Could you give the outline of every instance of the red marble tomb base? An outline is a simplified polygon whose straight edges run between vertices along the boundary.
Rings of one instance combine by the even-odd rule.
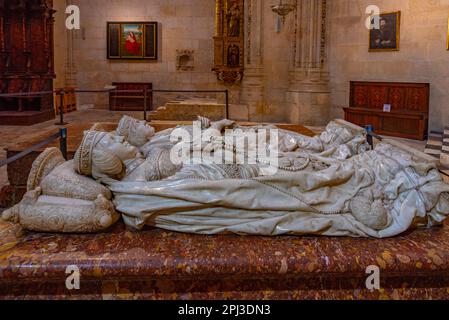
[[[385,240],[317,237],[275,237],[203,236],[173,233],[151,228],[141,232],[130,232],[120,223],[107,233],[95,235],[61,235],[24,233],[16,226],[0,222],[0,299],[445,299],[449,298],[449,223],[443,227],[426,230],[416,230],[400,237]],[[381,290],[371,292],[366,289],[366,268],[372,264],[381,268]],[[65,286],[66,268],[70,265],[78,266],[81,273],[81,290],[68,291]]]

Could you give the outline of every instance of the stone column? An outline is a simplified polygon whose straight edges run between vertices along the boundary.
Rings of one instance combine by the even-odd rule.
[[[65,86],[72,87],[77,87],[77,70],[76,63],[74,55],[74,36],[75,30],[68,30],[67,28],[66,32],[67,50],[66,54],[65,71],[64,78],[65,76]],[[66,7],[73,4],[78,5],[77,1],[71,0],[66,0]],[[64,25],[65,27],[65,22]]]
[[[328,122],[330,102],[329,76],[327,63],[328,43],[328,24],[327,17],[328,5],[327,0],[297,0],[297,7],[295,29],[295,34],[292,47],[292,61],[290,73],[290,85],[287,94],[287,102],[290,109],[290,121],[293,123],[315,126],[321,126]]]
[[[255,121],[262,121],[262,119],[258,119],[257,106],[263,103],[264,99],[264,81],[263,58],[263,34],[264,12],[264,0],[247,0],[245,11],[246,12],[245,19],[245,73],[242,84],[240,101],[248,106],[247,114],[248,120]]]

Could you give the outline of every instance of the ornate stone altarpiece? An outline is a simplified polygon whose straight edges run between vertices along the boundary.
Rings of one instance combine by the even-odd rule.
[[[218,80],[228,84],[240,84],[243,77],[244,69],[244,22],[245,18],[244,13],[244,0],[216,0],[216,9],[214,47],[215,52],[214,56],[215,60],[215,64],[213,70],[216,72]]]

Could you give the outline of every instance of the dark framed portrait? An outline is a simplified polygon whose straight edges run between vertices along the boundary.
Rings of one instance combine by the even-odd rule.
[[[400,45],[400,35],[401,13],[400,11],[396,12],[383,13],[379,15],[372,17],[371,23],[372,27],[369,34],[369,52],[394,51],[399,51]],[[376,18],[380,22],[377,24]]]
[[[158,22],[107,22],[107,29],[108,32],[107,37],[107,55],[108,59],[133,59],[158,60]]]

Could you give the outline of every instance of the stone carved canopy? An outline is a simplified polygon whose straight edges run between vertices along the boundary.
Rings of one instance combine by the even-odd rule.
[[[216,72],[218,80],[227,84],[240,84],[243,77],[244,67],[244,33],[245,11],[244,0],[216,0],[216,15],[215,19],[216,27],[214,41],[214,57],[215,61],[213,71]]]

